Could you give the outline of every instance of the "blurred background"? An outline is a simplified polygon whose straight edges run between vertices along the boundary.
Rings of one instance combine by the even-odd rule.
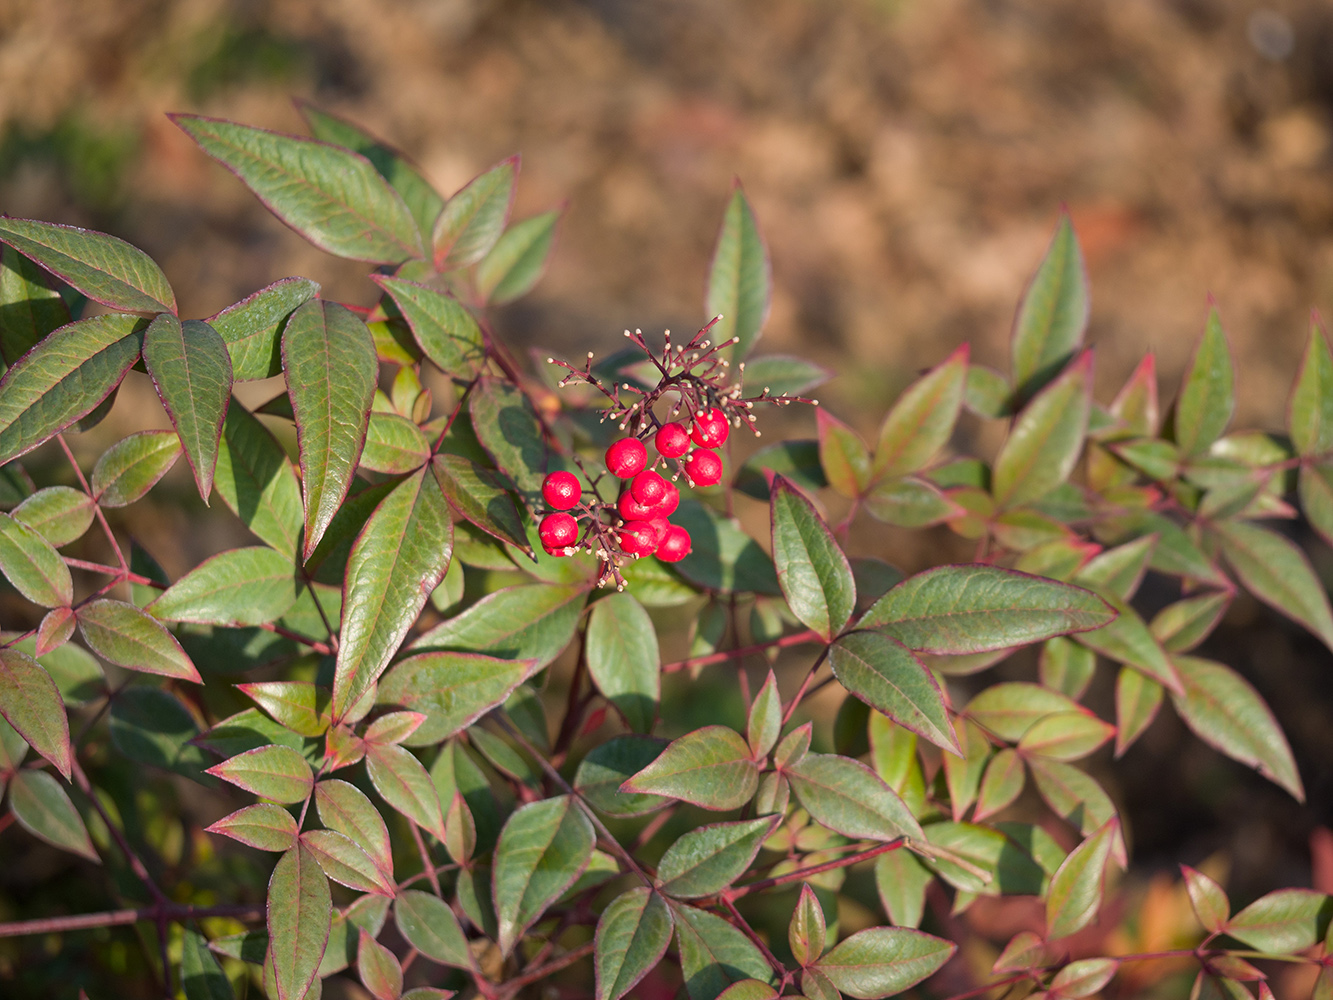
[[[186,110],[301,133],[295,97],[356,121],[408,153],[445,194],[514,151],[523,154],[517,217],[569,202],[550,269],[534,293],[497,315],[498,330],[517,344],[570,352],[616,349],[624,326],[687,331],[702,323],[704,272],[733,177],[743,180],[772,252],[776,300],[759,352],[803,353],[839,373],[819,394],[835,413],[867,433],[912,376],[969,339],[975,360],[1004,368],[1012,310],[1066,204],[1088,258],[1099,397],[1108,398],[1147,349],[1157,352],[1167,401],[1215,296],[1239,366],[1238,426],[1279,427],[1313,307],[1333,314],[1333,5],[1321,0],[469,0],[0,0],[0,212],[110,230],[161,261],[186,317],[207,316],[280,277],[301,274],[322,282],[327,296],[368,305],[376,296],[361,267],[324,256],[272,218],[236,180],[197,150],[163,113]],[[1212,858],[1241,902],[1279,884],[1333,886],[1333,840],[1309,839],[1333,818],[1333,656],[1244,598],[1205,651],[1241,670],[1270,701],[1289,733],[1312,801],[1307,808],[1204,747],[1166,713],[1114,773],[1144,873]],[[148,389],[123,392],[107,440],[161,419]],[[1172,890],[1140,880],[1136,906],[1168,929],[1182,919]],[[158,558],[174,575],[193,560],[170,552],[171,537],[188,549],[187,514],[162,511]],[[1333,580],[1333,555],[1314,544],[1316,565]]]

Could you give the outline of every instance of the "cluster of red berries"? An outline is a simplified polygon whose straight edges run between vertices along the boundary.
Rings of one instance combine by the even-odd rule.
[[[679,505],[680,493],[674,483],[649,467],[646,444],[638,437],[623,437],[612,443],[605,454],[609,473],[625,482],[614,506],[618,518],[612,535],[621,553],[634,557],[654,555],[666,562],[678,562],[691,552],[691,537],[683,526],[671,524],[668,519]],[[723,462],[715,450],[726,441],[730,428],[725,413],[717,407],[696,415],[689,430],[680,422],[663,423],[652,438],[661,459],[674,460],[690,486],[713,486],[721,480]],[[571,555],[580,544],[578,519],[567,511],[581,506],[600,529],[602,521],[588,505],[581,504],[582,488],[574,474],[563,471],[548,474],[541,490],[546,503],[554,512],[543,517],[538,534],[548,555]]]

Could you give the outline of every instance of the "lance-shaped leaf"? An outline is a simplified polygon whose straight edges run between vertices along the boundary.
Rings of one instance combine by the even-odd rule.
[[[1304,801],[1304,789],[1287,741],[1272,713],[1254,688],[1232,669],[1209,660],[1179,655],[1175,660],[1184,684],[1184,696],[1172,694],[1173,704],[1181,717],[1199,738],[1233,759],[1249,766],[1285,789],[1299,801]]]
[[[34,652],[41,657],[61,647],[71,638],[76,622],[75,615],[71,608],[62,606],[49,611],[43,618],[36,631]]]
[[[442,841],[446,839],[443,816],[437,792],[429,774],[416,757],[402,747],[390,744],[367,745],[366,752],[367,772],[376,790],[386,803],[416,824],[429,831]]]
[[[888,591],[858,621],[857,628],[881,628],[911,649],[934,653],[973,653],[1006,648],[1044,640],[1056,635],[1085,631],[1103,626],[1113,619],[1115,612],[1107,603],[1086,589],[1015,571],[981,565],[942,566],[914,575]]]
[[[49,333],[71,321],[69,309],[53,282],[44,270],[9,246],[0,246],[0,359],[11,365]]]
[[[51,333],[9,368],[0,379],[0,466],[33,449],[97,408],[112,392],[139,357],[145,320],[132,316],[113,314],[98,316],[68,324]]]
[[[1227,934],[1260,951],[1281,954],[1295,953],[1308,948],[1325,937],[1333,917],[1333,896],[1304,889],[1282,889],[1267,894],[1235,914],[1227,923],[1225,929]]]
[[[839,755],[809,753],[782,770],[799,802],[818,823],[844,836],[888,841],[900,837],[922,837],[921,828],[904,802],[875,772],[859,761]]]
[[[670,804],[668,799],[654,795],[624,793],[619,790],[623,782],[646,767],[665,749],[665,742],[648,737],[629,735],[614,738],[593,748],[578,766],[573,783],[582,798],[599,811],[608,815],[626,817],[646,814]]]
[[[1117,725],[1115,754],[1119,758],[1147,728],[1155,718],[1163,699],[1164,689],[1161,684],[1147,677],[1134,668],[1126,666],[1121,668],[1117,678],[1116,697],[1116,715]]]
[[[690,1000],[715,1000],[730,984],[748,979],[769,983],[773,980],[773,970],[758,947],[741,931],[720,916],[692,906],[672,904],[682,974]]]
[[[478,266],[476,272],[476,286],[483,299],[491,304],[498,305],[514,300],[529,291],[541,276],[554,239],[555,231],[562,209],[551,211],[520,221],[506,230]]]
[[[258,803],[234,812],[207,827],[206,832],[227,836],[251,847],[266,851],[285,852],[295,845],[299,832],[295,820],[287,810],[273,803]]]
[[[374,276],[373,280],[385,290],[402,316],[425,355],[446,374],[463,381],[471,381],[479,372],[486,359],[486,345],[479,325],[469,310],[453,296],[421,284],[403,279],[385,276]]]
[[[1105,870],[1115,842],[1119,836],[1119,820],[1112,818],[1070,853],[1052,877],[1046,903],[1047,939],[1067,937],[1084,927],[1093,920],[1101,903]]]
[[[668,905],[658,893],[646,887],[638,886],[619,895],[604,909],[598,921],[594,940],[595,1000],[618,1000],[636,986],[663,958],[675,925]]]
[[[721,811],[739,808],[753,796],[758,784],[758,769],[742,736],[724,726],[714,725],[701,728],[676,739],[650,764],[621,785],[621,792],[652,794],[680,799],[714,811]]]
[[[505,485],[500,474],[480,466],[464,456],[440,453],[435,456],[432,467],[444,496],[455,513],[493,537],[516,546],[531,557],[533,553],[514,495]]]
[[[1235,405],[1233,366],[1225,336],[1216,309],[1210,306],[1204,332],[1185,377],[1172,417],[1175,441],[1185,456],[1201,455],[1220,437],[1230,420]]]
[[[390,950],[376,942],[371,934],[362,931],[359,936],[357,955],[357,968],[361,981],[374,1000],[398,1000],[402,996],[403,976],[401,965]]]
[[[960,753],[939,684],[931,673],[905,645],[888,635],[870,631],[858,631],[839,637],[830,648],[829,658],[835,676],[852,694],[901,725],[938,745],[955,753]]]
[[[536,413],[527,395],[506,380],[483,376],[471,393],[469,399],[469,413],[478,439],[498,468],[512,480],[523,494],[534,498],[539,495],[548,464],[559,459],[544,440]]]
[[[330,890],[327,879],[314,856],[306,847],[298,843],[280,858],[270,879],[268,889],[267,926],[273,975],[271,982],[278,1000],[301,1000],[314,981],[329,938],[332,910]]]
[[[70,777],[72,762],[68,724],[64,704],[53,680],[37,661],[13,647],[0,647],[0,712],[15,730],[42,756],[52,763],[68,781]]]
[[[1138,613],[1127,603],[1119,599],[1113,599],[1106,602],[1117,611],[1117,617],[1102,628],[1080,634],[1077,638],[1078,643],[1117,662],[1133,666],[1169,689],[1177,692],[1181,690],[1180,680],[1174,667],[1162,646],[1152,634]]]
[[[717,240],[709,273],[705,308],[710,317],[722,316],[711,331],[712,342],[718,345],[736,337],[737,342],[729,353],[733,362],[744,360],[760,335],[770,306],[772,278],[767,249],[758,228],[754,214],[741,186],[737,181],[725,212]]]
[[[146,313],[175,312],[176,306],[174,296],[164,274],[147,254],[114,236],[81,228],[32,220],[0,218],[0,240],[37,263],[92,300],[117,310]]]
[[[819,958],[825,949],[826,924],[822,906],[808,882],[802,884],[799,898],[788,927],[788,941],[795,960],[803,967],[810,965]]]
[[[206,771],[251,793],[279,803],[304,802],[313,787],[313,777],[310,766],[300,753],[288,747],[274,744],[241,753]]]
[[[329,690],[306,681],[271,681],[240,684],[236,688],[253,700],[278,722],[294,732],[307,737],[316,737],[324,734],[330,727]]]
[[[656,632],[648,614],[635,598],[627,593],[611,594],[594,604],[587,628],[585,650],[589,675],[600,693],[614,704],[635,732],[649,732],[656,718],[660,691],[660,673],[661,661]]]
[[[1064,761],[1076,760],[1086,756],[1110,739],[1115,732],[1115,728],[1087,712],[1059,712],[1039,718],[1024,734],[1018,744],[1018,751],[1024,755],[1038,755]]]
[[[798,618],[826,640],[830,640],[846,625],[855,607],[855,586],[850,566],[828,527],[814,510],[813,505],[784,478],[778,475],[772,484],[771,503],[772,551],[780,585],[789,605]]]
[[[1255,597],[1306,627],[1328,646],[1333,649],[1333,616],[1326,591],[1303,552],[1291,541],[1271,530],[1243,521],[1223,521],[1212,525],[1227,560],[1243,584]]]
[[[447,505],[430,472],[424,467],[400,483],[377,506],[353,546],[348,559],[341,616],[340,642],[334,681],[334,719],[341,720],[377,680],[446,571],[452,551],[452,526]]]
[[[206,560],[175,583],[146,607],[147,611],[162,620],[239,627],[261,625],[278,619],[290,609],[299,595],[302,583],[291,557],[267,547],[249,547],[224,551]]]
[[[97,599],[79,607],[77,613],[80,632],[91,650],[106,661],[128,669],[202,683],[197,670],[176,639],[155,619],[133,605],[109,599]]]
[[[457,918],[448,904],[438,897],[422,891],[409,889],[401,892],[394,903],[394,914],[396,926],[404,939],[426,957],[440,964],[463,969],[472,969],[472,960],[467,941]]]
[[[1060,970],[1051,981],[1051,991],[1053,995],[1063,998],[1078,998],[1090,996],[1097,993],[1105,987],[1115,975],[1119,964],[1115,958],[1088,958],[1074,961]]]
[[[1287,424],[1293,444],[1302,457],[1322,455],[1333,449],[1333,358],[1321,323],[1316,316],[1312,321],[1307,346],[1289,403]]]
[[[218,962],[210,950],[207,939],[191,926],[183,930],[180,974],[186,1000],[234,1000],[235,996],[230,983]]]
[[[513,156],[475,178],[448,199],[436,222],[432,239],[436,267],[441,270],[450,270],[467,266],[480,260],[495,246],[508,220],[519,167],[519,156]]]
[[[83,821],[68,795],[53,776],[44,771],[22,769],[13,774],[9,786],[9,805],[14,818],[29,832],[52,846],[77,854],[95,863],[101,863]]]
[[[417,425],[407,418],[395,413],[371,412],[367,426],[364,446],[359,459],[360,468],[388,475],[406,474],[421,466],[430,459],[430,442]]]
[[[1086,711],[1076,702],[1062,693],[1027,682],[1006,682],[987,686],[973,698],[964,709],[964,714],[983,727],[1004,740],[1016,742],[1040,719],[1055,713]]]
[[[820,460],[827,481],[838,493],[849,498],[858,498],[864,493],[870,482],[870,453],[856,432],[821,408],[816,412],[820,446]]]
[[[377,699],[380,704],[395,706],[426,714],[425,721],[402,742],[409,746],[434,745],[468,727],[485,713],[501,704],[537,667],[533,660],[514,660],[471,653],[441,651],[420,654],[403,659],[384,674],[378,688]]]
[[[758,759],[766,756],[776,743],[780,734],[782,722],[782,704],[775,677],[771,669],[764,683],[754,698],[747,720],[746,740],[754,756]]]
[[[593,826],[572,796],[564,795],[528,804],[516,810],[502,828],[494,854],[492,891],[499,931],[497,941],[502,953],[508,954],[525,931],[580,875],[591,857],[595,840]]]
[[[861,1000],[872,1000],[897,994],[926,979],[944,965],[958,948],[955,944],[910,928],[890,928],[880,927],[857,932],[841,942],[820,959],[813,967],[823,974],[843,993]]]
[[[913,854],[904,848],[879,855],[875,860],[874,870],[876,886],[882,905],[894,924],[904,927],[915,927],[919,925],[924,914],[926,889],[935,877],[933,872]]]
[[[282,335],[282,352],[286,381],[297,428],[305,512],[304,556],[308,559],[347,493],[364,445],[378,370],[373,341],[363,322],[343,306],[313,299],[298,308],[289,319]]]
[[[101,507],[116,507],[125,506],[142,498],[174,465],[183,451],[178,435],[170,431],[142,431],[128,436],[115,444],[100,456],[93,469],[90,484],[94,498]]]
[[[277,281],[207,319],[206,323],[221,336],[226,345],[232,364],[232,376],[235,381],[255,380],[279,375],[282,371],[281,335],[288,318],[295,309],[318,294],[321,285],[306,278],[292,277]]]
[[[40,490],[25,499],[13,509],[12,516],[35,530],[55,548],[59,548],[79,538],[85,533],[95,517],[95,503],[87,493],[67,486],[51,486]]]
[[[178,434],[201,496],[206,504],[210,494],[223,422],[231,394],[233,374],[226,343],[206,322],[196,320],[180,321],[171,313],[162,313],[151,322],[143,335],[143,359],[161,400]]]
[[[1078,241],[1068,214],[1062,212],[1053,238],[1021,301],[1014,323],[1011,341],[1013,378],[1022,395],[1029,395],[1052,378],[1066,363],[1082,342],[1089,316],[1089,302],[1086,271]]]
[[[965,343],[943,362],[920,378],[905,390],[886,417],[881,427],[872,463],[872,474],[876,479],[914,472],[926,466],[950,439],[961,408],[968,369],[969,347]]]
[[[1013,802],[1023,790],[1026,778],[1026,773],[1022,757],[1012,749],[1006,748],[996,753],[987,764],[977,793],[975,819],[979,822],[1001,811]]]
[[[357,843],[388,878],[392,878],[393,870],[391,844],[387,827],[379,812],[364,793],[349,783],[336,779],[324,779],[315,785],[315,801],[321,822],[329,829],[345,835]]]
[[[772,834],[783,817],[774,815],[748,820],[707,825],[685,833],[669,847],[659,863],[657,870],[660,891],[669,896],[685,899],[712,895],[728,887],[748,869],[763,842]]]
[[[1228,918],[1230,914],[1230,903],[1223,889],[1213,879],[1201,872],[1181,864],[1181,871],[1192,908],[1201,925],[1211,933],[1219,933],[1225,931]]]
[[[0,571],[25,598],[46,608],[69,607],[73,600],[73,582],[68,568],[54,547],[34,529],[8,514],[0,513]]]
[[[1038,790],[1042,797],[1053,810],[1086,836],[1115,815],[1114,805],[1105,791],[1091,776],[1073,765],[1040,757],[1032,757],[1027,761]]]
[[[391,879],[358,843],[343,833],[331,830],[313,830],[300,834],[301,843],[312,853],[329,879],[358,891],[376,893],[389,897],[394,896],[396,889]]]
[[[580,585],[529,584],[503,589],[488,595],[463,612],[430,630],[412,644],[414,650],[475,650],[499,657],[534,661],[533,670],[546,666],[560,654],[572,639],[587,596],[587,587]]]
[[[1091,405],[1092,375],[1092,352],[1086,350],[1067,370],[1033,397],[1018,415],[995,461],[992,477],[994,499],[1001,508],[1008,508],[1041,498],[1067,479],[1081,454]]]
[[[227,410],[213,485],[226,504],[253,533],[274,549],[295,558],[303,522],[300,486],[286,454],[272,435],[253,415],[234,400]]]
[[[410,211],[396,191],[385,181],[366,158],[354,152],[317,141],[200,116],[171,115],[173,122],[191,136],[205,152],[237,175],[278,218],[317,247],[339,257],[381,264],[394,264],[424,255],[420,236]]]

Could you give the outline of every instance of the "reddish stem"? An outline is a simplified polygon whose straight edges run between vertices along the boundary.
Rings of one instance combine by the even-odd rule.
[[[673,662],[664,665],[662,669],[664,673],[670,673],[689,668],[706,666],[742,658],[776,648],[782,648],[822,641],[821,637],[811,629],[753,645]]]
[[[263,905],[223,905],[204,907],[167,903],[158,906],[0,923],[0,937],[9,937],[58,933],[95,928],[126,925],[146,920],[156,921],[160,918],[177,921],[210,917],[231,917],[237,919],[255,919],[265,914]]]
[[[794,881],[799,881],[824,872],[850,866],[900,848],[904,845],[905,839],[900,837],[896,839],[842,858],[799,869],[777,876],[742,885],[726,891],[722,894],[724,901]]]

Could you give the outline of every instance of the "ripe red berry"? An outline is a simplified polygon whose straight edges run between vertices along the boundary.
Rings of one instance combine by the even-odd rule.
[[[654,547],[659,546],[666,536],[671,526],[665,516],[658,516],[646,522],[654,532]]]
[[[665,493],[663,497],[655,506],[656,516],[664,518],[669,517],[678,508],[680,497],[679,489],[670,481],[664,479]]]
[[[657,472],[646,470],[635,475],[631,483],[631,493],[636,501],[646,506],[655,508],[666,496],[666,481]]]
[[[668,458],[677,458],[683,456],[689,448],[690,442],[689,434],[681,423],[671,422],[663,425],[656,433],[654,440],[655,447],[662,456]]]
[[[551,509],[559,511],[569,510],[577,505],[581,494],[581,487],[578,480],[572,473],[565,471],[557,471],[546,475],[542,485],[543,499]]]
[[[622,438],[612,443],[606,453],[607,466],[612,475],[622,479],[631,478],[644,469],[647,461],[647,452],[642,442],[635,438]]]
[[[685,472],[693,484],[700,486],[711,486],[720,482],[722,474],[722,461],[715,451],[703,449],[697,449],[691,452],[685,464]]]
[[[695,444],[703,448],[718,448],[726,441],[729,433],[729,423],[723,411],[715,407],[700,414],[694,419],[690,435]]]
[[[643,556],[652,554],[657,547],[656,533],[650,523],[645,521],[628,521],[617,530],[621,548],[625,553],[635,556]]]
[[[578,536],[578,526],[574,517],[566,513],[553,513],[545,516],[539,524],[539,538],[544,548],[551,554],[562,554],[555,551],[575,544]]]
[[[677,525],[671,525],[668,529],[665,537],[657,547],[656,554],[659,559],[666,562],[678,562],[690,554],[691,548],[691,538],[688,532],[684,527]]]
[[[617,502],[617,508],[621,518],[627,521],[636,520],[647,520],[660,515],[657,507],[644,505],[635,500],[631,491],[627,488],[620,495]]]

